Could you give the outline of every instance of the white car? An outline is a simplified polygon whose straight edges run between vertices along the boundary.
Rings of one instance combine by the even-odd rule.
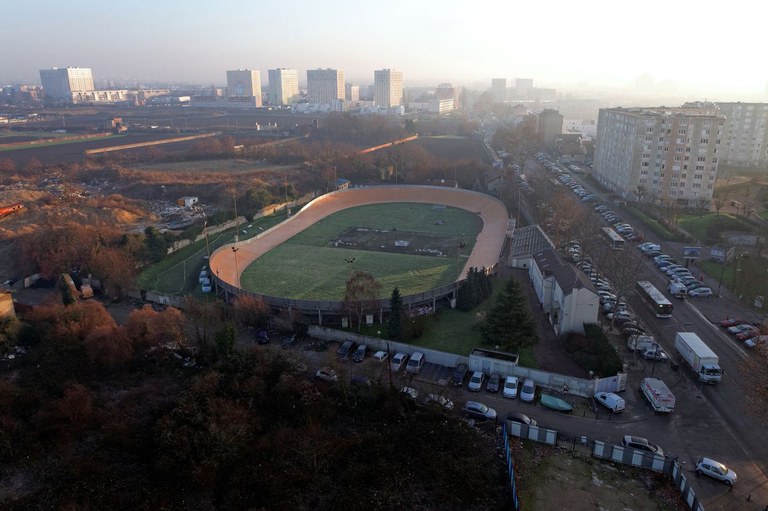
[[[484,374],[480,371],[475,371],[472,375],[467,385],[468,390],[474,392],[478,392],[481,390],[484,379]]]
[[[721,481],[730,486],[736,483],[737,479],[736,473],[723,464],[714,460],[707,458],[700,458],[696,464],[695,471],[697,475],[703,474]]]
[[[533,402],[535,397],[535,384],[531,378],[525,379],[522,387],[520,391],[520,400],[527,402]]]
[[[689,290],[687,293],[689,297],[713,297],[713,292],[711,288],[705,287],[700,287],[693,289]]]
[[[390,363],[391,371],[397,373],[405,365],[408,359],[408,355],[403,352],[397,352],[392,358]]]
[[[326,366],[319,369],[316,373],[316,378],[322,380],[332,382],[337,382],[339,378],[336,372],[331,368]]]
[[[516,376],[507,376],[504,383],[503,392],[503,397],[513,399],[517,397],[518,387],[519,381]]]
[[[414,400],[418,397],[418,392],[415,388],[405,386],[400,389],[401,393]]]
[[[388,352],[384,351],[378,351],[373,355],[372,359],[376,362],[380,363],[385,361],[387,360],[389,356]]]

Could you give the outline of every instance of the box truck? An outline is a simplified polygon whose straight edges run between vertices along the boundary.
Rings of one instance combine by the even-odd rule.
[[[675,402],[675,397],[663,381],[655,378],[648,377],[643,379],[641,383],[640,390],[655,412],[670,413],[674,410]]]
[[[695,333],[691,332],[677,332],[675,338],[675,348],[679,353],[684,361],[689,365],[698,376],[698,379],[702,382],[714,384],[722,380],[722,370],[719,365],[719,359],[717,354],[709,348],[707,344]]]

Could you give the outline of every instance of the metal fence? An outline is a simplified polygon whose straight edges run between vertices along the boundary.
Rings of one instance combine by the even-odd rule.
[[[515,477],[514,466],[513,460],[509,443],[509,438],[511,436],[506,433],[506,421],[503,426],[504,443],[507,466],[513,506],[512,507],[513,511],[519,511],[520,509]]]

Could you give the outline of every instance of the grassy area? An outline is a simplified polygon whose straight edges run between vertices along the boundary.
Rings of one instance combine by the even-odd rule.
[[[733,290],[735,270],[732,264],[724,265],[715,261],[707,260],[703,260],[696,261],[696,265],[706,274],[722,283],[722,286]],[[712,291],[717,292],[716,287]]]
[[[456,240],[461,239],[465,244],[458,264],[463,266],[474,245],[477,235],[482,228],[482,221],[476,214],[457,208],[436,209],[431,204],[409,203],[368,205],[347,209],[328,216],[256,260],[243,272],[241,283],[242,287],[270,296],[287,296],[297,299],[324,299],[339,300],[343,298],[346,281],[354,270],[363,270],[372,274],[381,284],[381,298],[388,297],[394,287],[398,287],[403,295],[413,294],[454,282],[457,275],[455,251]],[[378,251],[379,246],[369,247],[336,245],[334,241],[347,229],[356,227],[390,232],[402,231],[404,240],[411,233],[423,233],[427,243],[434,243],[435,247],[448,245],[454,252],[439,256]]]
[[[752,224],[739,217],[730,214],[722,213],[718,215],[716,212],[702,215],[688,215],[682,216],[679,223],[681,227],[702,242],[709,245],[721,242],[721,234],[725,231],[737,231],[754,232],[756,229]]]
[[[108,134],[102,136],[87,138],[89,139],[81,139],[58,141],[42,142],[44,143],[31,142],[27,145],[22,145],[6,147],[0,147],[0,152],[5,151],[11,151],[29,149],[33,149],[50,146],[70,144],[87,142],[124,137],[126,135],[114,135]]]
[[[175,295],[185,295],[192,292],[196,297],[207,296],[200,292],[198,278],[200,270],[206,263],[207,249],[205,240],[203,239],[185,247],[167,257],[161,261],[144,269],[137,279],[137,284],[140,289]],[[252,237],[262,232],[259,227],[266,230],[279,223],[285,219],[285,213],[280,212],[273,215],[261,218],[251,223],[252,227],[247,228],[248,234],[241,233],[241,240]],[[234,228],[209,236],[208,243],[211,253],[217,248],[233,241],[235,231]]]
[[[628,205],[625,207],[628,210],[639,219],[645,223],[656,235],[666,241],[677,241],[677,236],[656,220],[650,217],[634,206]]]

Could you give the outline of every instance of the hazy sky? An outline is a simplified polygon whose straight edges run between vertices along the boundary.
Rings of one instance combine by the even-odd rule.
[[[248,68],[261,70],[263,84],[267,84],[266,69],[278,67],[297,68],[303,82],[306,68],[331,67],[345,70],[348,81],[371,82],[374,69],[390,67],[402,70],[406,84],[447,81],[457,84],[489,83],[492,77],[533,78],[535,86],[563,88],[579,86],[632,87],[643,74],[647,84],[673,83],[681,90],[699,94],[696,99],[731,99],[765,94],[768,77],[765,53],[768,6],[758,1],[627,0],[541,1],[363,0],[326,2],[318,0],[251,0],[247,1],[135,0],[128,2],[102,2],[91,0],[40,0],[35,2],[7,1],[0,4],[0,83],[39,82],[39,68],[79,66],[92,68],[95,80],[106,79],[225,84],[227,69]]]

